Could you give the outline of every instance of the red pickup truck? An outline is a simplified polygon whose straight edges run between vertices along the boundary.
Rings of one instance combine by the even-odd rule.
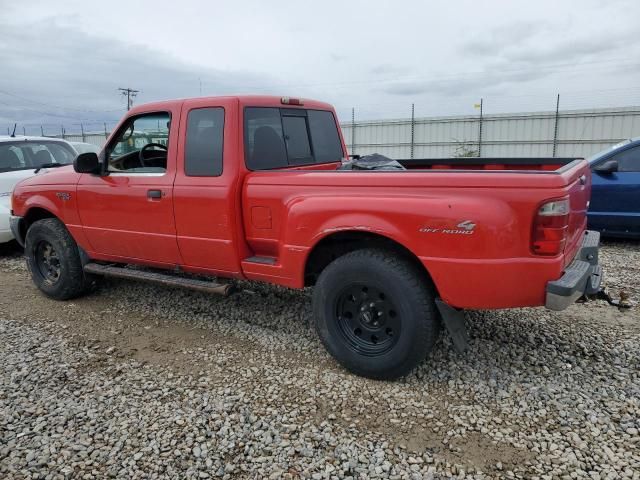
[[[131,110],[115,129],[99,156],[93,153],[79,154],[73,166],[55,168],[21,182],[13,192],[11,225],[15,236],[25,247],[28,266],[36,285],[46,294],[62,301],[82,294],[95,274],[135,278],[229,294],[233,278],[263,281],[293,288],[312,286],[315,328],[327,349],[344,366],[360,375],[388,379],[404,375],[425,358],[436,340],[442,321],[462,345],[463,310],[540,306],[561,310],[584,294],[598,292],[602,273],[598,263],[599,234],[585,230],[591,183],[589,167],[582,159],[503,159],[473,158],[399,161],[399,170],[348,168],[347,153],[333,107],[316,101],[262,96],[235,96],[177,100],[142,105]]]

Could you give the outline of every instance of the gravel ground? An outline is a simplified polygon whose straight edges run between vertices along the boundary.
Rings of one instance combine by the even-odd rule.
[[[132,282],[105,280],[95,292],[74,302],[58,303],[45,298],[33,287],[18,252],[4,250],[0,260],[0,478],[435,478],[640,479],[640,308],[622,312],[601,302],[578,304],[559,314],[541,309],[467,313],[472,346],[465,356],[457,355],[445,334],[430,357],[408,378],[394,383],[366,380],[345,372],[328,356],[309,327],[310,309],[309,293],[255,284],[243,285],[248,289],[228,299]],[[640,298],[640,243],[606,242],[601,254],[611,293],[626,290],[634,301]]]

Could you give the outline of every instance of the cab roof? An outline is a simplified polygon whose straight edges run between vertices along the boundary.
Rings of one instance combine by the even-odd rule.
[[[143,104],[138,105],[132,108],[128,114],[146,111],[150,109],[160,109],[179,106],[186,101],[196,101],[205,106],[208,100],[213,104],[223,101],[227,101],[234,100],[238,101],[241,107],[252,106],[264,106],[294,108],[307,108],[333,111],[333,105],[315,100],[298,97],[267,95],[229,95],[227,96],[216,96],[196,97],[162,101]],[[296,105],[283,103],[284,98],[289,99],[297,99],[301,101],[303,105]]]

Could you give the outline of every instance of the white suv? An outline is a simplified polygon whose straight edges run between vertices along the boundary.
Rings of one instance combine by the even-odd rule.
[[[19,181],[35,174],[39,168],[50,168],[73,163],[77,153],[67,141],[53,138],[41,137],[22,137],[0,136],[0,243],[4,243],[13,239],[13,235],[10,230],[9,221],[11,206],[11,194],[14,187]]]

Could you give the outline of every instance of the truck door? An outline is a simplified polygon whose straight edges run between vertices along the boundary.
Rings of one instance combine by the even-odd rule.
[[[619,235],[640,235],[640,145],[626,149],[604,159],[603,161],[614,160],[618,161],[618,172],[606,173],[594,171],[592,177],[592,196],[589,214],[589,224],[601,231]]]
[[[178,150],[178,165],[174,186],[174,194],[177,241],[186,268],[229,276],[240,275],[239,251],[241,240],[236,238],[241,210],[238,189],[239,168],[237,100],[221,98],[212,103],[212,99],[201,99],[185,100],[181,114],[180,139]]]
[[[103,152],[107,173],[103,176],[83,174],[77,188],[79,214],[85,234],[94,252],[101,255],[177,266],[181,261],[177,244],[173,207],[173,184],[176,173],[177,136],[180,112],[179,105],[172,110],[146,112],[128,118],[119,128]]]

